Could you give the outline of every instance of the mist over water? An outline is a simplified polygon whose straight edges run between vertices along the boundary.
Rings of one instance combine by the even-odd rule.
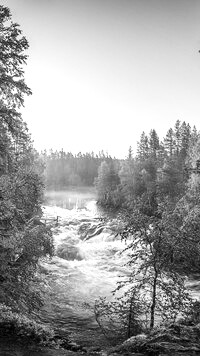
[[[74,210],[84,208],[86,208],[86,204],[87,204],[92,201],[96,203],[96,196],[95,189],[93,188],[89,188],[83,187],[78,189],[64,190],[50,190],[45,192],[45,205],[53,207],[57,207],[69,210]]]
[[[42,312],[42,320],[51,323],[63,333],[68,332],[72,335],[74,340],[85,345],[93,345],[102,344],[104,338],[100,332],[94,316],[94,303],[96,298],[103,297],[112,298],[112,292],[116,287],[120,275],[127,273],[124,263],[124,256],[120,253],[125,247],[117,233],[119,223],[117,219],[105,220],[100,218],[106,216],[96,207],[96,199],[95,192],[83,190],[75,191],[66,191],[46,192],[46,205],[44,208],[44,217],[49,218],[58,217],[58,226],[53,228],[55,251],[55,255],[51,261],[43,263],[46,279],[49,285],[48,297]]]

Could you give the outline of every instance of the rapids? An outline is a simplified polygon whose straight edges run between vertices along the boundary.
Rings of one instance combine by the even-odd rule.
[[[119,276],[127,273],[124,263],[124,257],[120,252],[124,249],[125,245],[117,234],[119,223],[117,219],[113,218],[105,222],[103,213],[96,207],[95,194],[93,191],[74,191],[70,192],[46,192],[46,204],[44,207],[44,218],[48,220],[58,217],[58,226],[54,223],[53,231],[55,250],[55,255],[52,260],[43,262],[45,278],[48,285],[47,297],[44,309],[43,307],[41,318],[43,322],[52,324],[62,334],[70,334],[74,341],[85,346],[92,346],[105,344],[106,340],[100,331],[95,320],[94,311],[94,303],[96,298],[103,297],[112,298],[112,292],[116,287]]]
[[[69,333],[76,342],[85,346],[92,346],[105,344],[106,340],[100,331],[95,320],[94,311],[94,303],[96,298],[103,297],[112,298],[112,292],[116,287],[120,277],[129,274],[128,270],[124,265],[126,261],[126,255],[121,253],[125,246],[117,234],[120,224],[116,217],[107,215],[99,209],[96,204],[95,195],[94,191],[80,190],[82,191],[46,192],[46,205],[44,208],[44,217],[49,218],[54,217],[54,220],[58,216],[59,221],[58,226],[53,227],[55,251],[55,257],[50,261],[43,263],[47,281],[49,285],[49,292],[45,307],[42,312],[42,321],[52,324],[56,328],[62,333]],[[194,299],[199,299],[199,294],[200,284],[199,280],[188,279],[187,285]]]
[[[46,288],[45,303],[40,316],[42,322],[53,326],[60,335],[69,335],[77,344],[88,347],[93,346],[99,346],[103,348],[108,344],[106,338],[101,332],[95,320],[94,311],[94,302],[98,296],[112,298],[112,292],[115,288],[121,275],[127,275],[129,272],[124,265],[126,261],[126,256],[120,253],[125,246],[117,235],[119,221],[113,215],[104,221],[104,217],[109,217],[96,206],[95,194],[93,190],[72,191],[46,192],[46,199],[44,209],[44,219],[58,219],[58,226],[53,222],[53,234],[55,249],[55,256],[50,260],[42,261],[42,266]],[[27,345],[18,345],[11,339],[0,340],[0,355],[5,356],[58,356],[71,355],[70,351],[51,350],[34,346],[27,349]],[[200,283],[200,277],[188,280],[188,287],[195,299],[199,299]]]

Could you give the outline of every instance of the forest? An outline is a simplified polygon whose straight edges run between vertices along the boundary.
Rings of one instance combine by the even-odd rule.
[[[73,349],[61,336],[55,335],[54,330],[43,325],[37,320],[37,313],[45,303],[46,284],[41,262],[54,256],[52,229],[41,221],[44,196],[44,189],[66,189],[72,186],[95,186],[97,193],[97,204],[106,211],[115,213],[120,223],[116,235],[127,243],[125,250],[128,254],[127,265],[131,271],[118,286],[116,292],[125,290],[119,299],[110,302],[103,298],[95,302],[94,311],[97,322],[105,335],[116,328],[115,342],[123,342],[131,337],[142,335],[140,339],[133,339],[131,344],[124,344],[126,352],[141,352],[145,355],[160,355],[173,343],[190,351],[200,352],[199,335],[199,323],[200,303],[191,299],[186,286],[186,279],[192,276],[198,278],[200,266],[200,135],[197,129],[184,122],[177,120],[174,127],[169,129],[162,141],[154,128],[147,134],[143,131],[137,145],[137,154],[133,156],[132,147],[128,151],[126,159],[113,158],[102,151],[98,154],[92,153],[80,153],[45,151],[39,154],[34,148],[26,124],[22,118],[20,110],[24,103],[24,97],[31,94],[31,89],[25,84],[23,68],[27,61],[26,51],[29,45],[19,26],[12,22],[10,10],[6,7],[0,5],[0,135],[0,322],[0,336],[10,335],[14,338],[58,348]],[[158,315],[162,320],[160,329],[156,329]],[[168,342],[167,346],[157,340]],[[119,347],[115,352],[123,353]]]
[[[102,205],[115,208],[125,207],[133,210],[138,198],[143,206],[144,212],[148,215],[154,215],[159,209],[160,204],[163,204],[166,200],[175,203],[184,195],[189,188],[192,189],[192,184],[198,186],[199,152],[199,145],[200,135],[195,126],[191,129],[189,124],[177,120],[174,127],[169,129],[161,142],[155,129],[152,129],[148,135],[143,132],[137,145],[137,153],[134,158],[131,147],[130,148],[126,160],[108,163],[104,161],[98,169],[98,176],[95,180],[95,184],[98,192],[98,202]]]
[[[161,190],[161,185],[165,186],[165,191],[166,195],[173,195],[173,188],[177,195],[180,188],[181,190],[188,179],[190,170],[196,164],[190,159],[192,146],[197,143],[199,135],[197,131],[196,127],[191,128],[189,124],[181,121],[177,119],[174,128],[169,128],[165,138],[161,141],[155,129],[152,129],[148,136],[144,131],[141,135],[140,141],[137,144],[137,153],[134,158],[131,146],[127,155],[127,159],[117,159],[102,151],[97,154],[93,152],[89,153],[82,153],[74,154],[63,150],[57,151],[44,151],[40,153],[40,159],[45,168],[44,172],[45,186],[49,189],[63,189],[72,186],[92,186],[96,185],[99,196],[99,202],[101,205],[119,208],[125,198],[125,191],[129,185],[130,194],[137,190],[143,193],[145,192],[144,182],[147,177],[144,179],[145,172],[149,175],[148,179],[152,181],[158,178]],[[166,181],[160,178],[165,175]],[[167,192],[167,189],[172,190]],[[181,182],[183,183],[181,189]]]
[[[64,189],[71,186],[84,186],[88,187],[94,185],[94,180],[98,174],[98,169],[102,162],[109,162],[114,161],[112,157],[108,155],[108,153],[105,154],[103,150],[97,154],[94,154],[94,152],[84,154],[80,152],[78,154],[74,154],[70,152],[64,152],[64,150],[58,151],[60,152],[51,150],[50,152],[44,151],[40,153],[40,158],[44,165],[45,169],[44,173],[45,179],[45,184],[48,189]]]

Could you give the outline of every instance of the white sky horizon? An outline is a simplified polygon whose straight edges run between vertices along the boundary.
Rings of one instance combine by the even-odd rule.
[[[28,52],[29,56],[25,70],[25,78],[27,85],[33,90],[33,95],[27,98],[22,113],[32,135],[36,150],[50,149],[70,151],[73,153],[93,151],[97,153],[102,150],[118,158],[127,157],[129,145],[136,154],[136,143],[140,138],[142,131],[149,133],[150,129],[155,129],[162,140],[168,129],[174,126],[177,119],[198,127],[200,115],[200,53],[200,0],[39,0],[2,0],[1,4],[9,7],[13,16],[13,21],[18,23],[30,45]]]

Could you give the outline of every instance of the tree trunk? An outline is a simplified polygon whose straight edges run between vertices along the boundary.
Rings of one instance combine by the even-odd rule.
[[[154,326],[155,313],[156,301],[156,293],[157,281],[157,277],[158,275],[156,269],[155,271],[154,280],[153,287],[152,296],[151,313],[150,324],[150,328],[151,330]]]
[[[132,313],[132,302],[133,296],[130,301],[130,305],[128,318],[128,322],[127,337],[130,338],[131,336],[131,331],[132,317],[133,316]]]

